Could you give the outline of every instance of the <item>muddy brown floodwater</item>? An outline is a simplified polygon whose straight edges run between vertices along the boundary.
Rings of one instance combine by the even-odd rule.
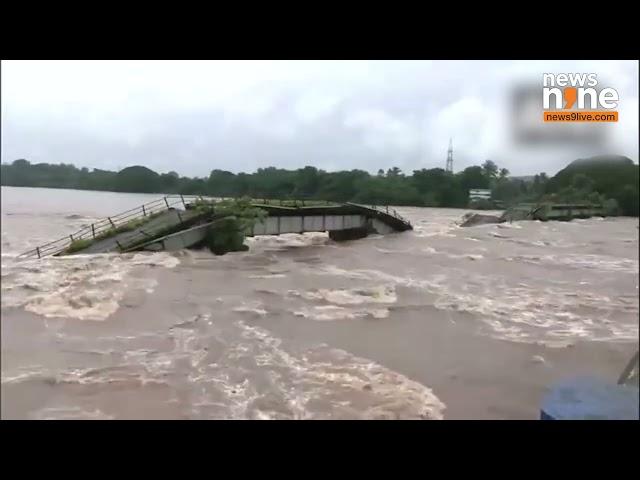
[[[2,418],[54,419],[227,419],[536,419],[546,386],[564,377],[583,374],[600,375],[615,381],[638,346],[638,218],[579,219],[568,223],[519,222],[463,228],[455,224],[466,210],[397,208],[415,227],[414,231],[341,243],[332,242],[325,233],[249,239],[250,251],[217,257],[205,252],[141,253],[16,260],[16,254],[69,233],[93,221],[159,197],[118,193],[2,187],[2,254],[1,303]]]

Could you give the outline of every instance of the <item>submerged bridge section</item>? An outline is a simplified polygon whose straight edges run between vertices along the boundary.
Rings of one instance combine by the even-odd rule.
[[[222,217],[216,218],[214,203],[213,214],[205,215],[190,207],[203,197],[169,196],[92,224],[76,233],[26,252],[20,256],[28,258],[50,255],[65,255],[116,252],[175,250],[192,247],[202,243],[208,232]],[[264,210],[268,215],[243,233],[247,236],[272,235],[312,232],[328,232],[332,239],[338,241],[362,238],[371,233],[384,234],[412,229],[410,222],[404,219],[393,208],[361,205],[352,203],[311,203],[302,201],[286,202],[269,200],[251,202],[252,206]]]
[[[287,233],[322,232],[326,231],[330,232],[366,228],[369,233],[387,234],[396,231],[403,231],[412,229],[411,223],[404,219],[394,210],[387,207],[382,208],[349,203],[322,206],[315,205],[309,206],[284,207],[271,205],[253,204],[266,211],[269,215],[262,224],[256,224],[251,232],[247,232],[247,235],[277,235]]]
[[[268,215],[262,222],[258,222],[244,232],[246,236],[275,235],[296,233],[300,234],[310,232],[328,232],[330,237],[337,241],[352,240],[365,237],[370,233],[383,234],[412,229],[411,223],[404,219],[393,209],[347,203],[343,204],[301,206],[289,207],[255,202],[251,205],[266,210]],[[175,233],[151,240],[136,248],[136,250],[159,251],[173,251],[197,245],[203,241],[208,231],[217,222],[213,220]]]

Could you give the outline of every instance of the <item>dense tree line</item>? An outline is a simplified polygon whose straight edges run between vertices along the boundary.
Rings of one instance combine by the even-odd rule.
[[[572,163],[551,179],[543,172],[528,180],[511,178],[507,169],[501,169],[490,159],[481,165],[468,167],[454,175],[440,168],[414,170],[409,176],[396,167],[372,175],[362,170],[328,172],[309,166],[295,170],[278,169],[274,167],[262,168],[253,173],[234,173],[218,169],[212,170],[208,178],[193,178],[183,177],[174,172],[159,174],[143,166],[128,167],[118,172],[83,168],[79,169],[71,165],[34,164],[22,159],[1,166],[0,184],[10,186],[49,187],[115,191],[119,192],[200,194],[223,197],[287,198],[347,201],[369,204],[447,207],[468,207],[470,189],[492,189],[492,198],[506,205],[524,201],[534,202],[543,199],[558,201],[600,201],[615,199],[623,214],[638,216],[638,166],[625,157],[605,158],[599,157],[588,161],[580,160]]]

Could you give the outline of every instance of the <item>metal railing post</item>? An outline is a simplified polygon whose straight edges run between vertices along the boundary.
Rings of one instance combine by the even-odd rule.
[[[67,248],[67,241],[72,242],[83,239],[83,235],[88,234],[89,230],[89,226],[87,226],[77,232],[68,235],[69,241],[66,236],[52,242],[50,242],[42,246],[44,250],[39,246],[36,247],[27,254],[22,254],[22,257],[26,255],[31,256],[35,253],[38,258],[52,254],[56,254],[63,251]],[[94,222],[90,224],[90,231],[93,239],[97,239],[103,229],[104,223],[104,219],[98,220],[98,233]],[[138,218],[139,211],[135,208],[114,216],[118,219],[125,214],[130,214],[123,219],[129,218],[129,221],[134,218]],[[140,207],[145,217],[153,214],[153,207],[149,212],[144,204]],[[111,228],[116,229],[118,228],[112,217],[105,217],[109,223]],[[63,241],[65,242],[65,247],[61,247],[56,251],[52,245]],[[166,207],[171,208],[167,198],[177,198],[178,194],[173,197],[169,196],[163,196]],[[204,202],[203,195],[193,195],[192,197]],[[182,194],[180,194],[180,199],[186,208],[186,200]],[[180,223],[184,223],[183,217],[177,212]],[[154,205],[162,200],[159,199],[146,205]],[[293,203],[296,207],[301,203],[294,199]],[[269,200],[263,198],[263,202],[269,205]],[[284,200],[279,198],[281,206],[284,206]],[[117,242],[119,249],[124,247]],[[272,204],[277,205],[278,198]],[[305,205],[304,199],[301,204]],[[148,235],[145,231],[143,235]],[[213,203],[211,207],[213,211]],[[158,211],[160,213],[161,207]]]

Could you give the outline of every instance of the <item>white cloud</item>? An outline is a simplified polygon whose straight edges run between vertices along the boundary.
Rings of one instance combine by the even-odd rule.
[[[310,123],[332,112],[339,103],[341,99],[339,96],[318,92],[317,91],[304,94],[298,99],[295,105],[295,112],[300,120],[305,123]]]
[[[404,154],[418,148],[420,139],[419,125],[411,124],[394,117],[385,111],[377,109],[365,109],[356,111],[347,115],[344,120],[344,126],[356,130],[362,134],[365,145],[371,149],[389,153],[392,157],[395,153]]]
[[[572,159],[589,153],[588,148],[528,150],[510,145],[508,130],[508,91],[518,81],[538,82],[544,72],[593,72],[620,91],[620,123],[610,126],[609,143],[601,149],[638,160],[638,63],[624,61],[165,61],[2,61],[2,162],[24,157],[36,162],[66,163],[101,168],[141,164],[161,170],[173,169],[188,175],[207,175],[212,168],[252,170],[274,164],[291,169],[309,164],[322,168],[361,168],[371,171],[396,165],[408,171],[419,168],[444,167],[449,137],[454,140],[454,166],[457,170],[491,157],[516,174],[536,173],[542,167],[552,174]]]

